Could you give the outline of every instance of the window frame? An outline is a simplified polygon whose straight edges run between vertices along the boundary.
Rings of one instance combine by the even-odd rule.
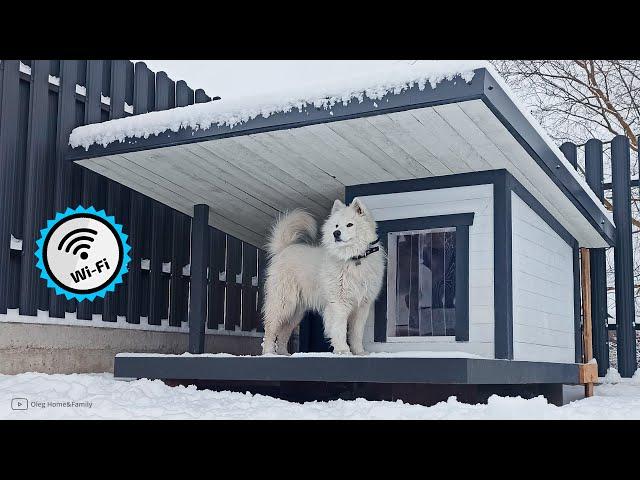
[[[456,287],[456,316],[455,341],[469,341],[469,227],[473,224],[474,212],[456,214],[396,219],[377,222],[380,241],[385,251],[389,253],[388,244],[388,234],[401,232],[456,227],[456,271],[455,275]],[[374,316],[374,342],[387,343],[388,278],[387,269],[385,269],[382,291],[375,303]],[[427,336],[423,337],[389,337],[389,341],[396,343],[409,338],[411,342],[453,339],[453,336]]]

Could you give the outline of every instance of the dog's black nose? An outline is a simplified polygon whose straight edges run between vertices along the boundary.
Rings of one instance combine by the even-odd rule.
[[[335,230],[333,233],[334,238],[339,239],[341,235],[341,231],[339,230]]]

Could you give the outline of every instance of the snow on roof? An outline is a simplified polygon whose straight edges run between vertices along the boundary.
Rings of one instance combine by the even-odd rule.
[[[69,139],[69,145],[74,148],[81,146],[87,150],[94,144],[105,146],[115,142],[124,142],[126,138],[146,138],[169,131],[175,132],[188,127],[194,130],[207,129],[214,125],[232,127],[260,116],[266,118],[276,113],[284,113],[310,105],[319,108],[330,109],[339,102],[346,105],[353,101],[362,102],[365,97],[374,100],[379,100],[389,93],[398,94],[416,85],[422,90],[429,84],[432,89],[445,79],[450,80],[458,76],[468,82],[472,80],[476,69],[483,68],[487,70],[578,182],[612,224],[613,216],[599,200],[586,181],[573,167],[544,129],[488,61],[441,61],[401,62],[373,72],[302,86],[296,89],[289,88],[267,95],[232,98],[132,116],[74,128]]]
[[[134,116],[79,127],[73,130],[68,143],[73,147],[83,146],[86,150],[93,144],[106,146],[117,141],[124,142],[126,138],[146,138],[168,131],[176,132],[182,128],[190,127],[195,130],[207,129],[214,125],[233,127],[259,116],[268,117],[275,113],[284,113],[310,105],[319,108],[329,109],[340,102],[346,105],[355,100],[362,102],[365,97],[378,101],[388,93],[398,94],[416,85],[423,90],[428,82],[433,89],[441,81],[459,76],[470,82],[474,75],[474,69],[486,67],[486,62],[456,61],[422,61],[413,63],[402,63],[371,73],[356,75],[329,82],[320,82],[295,89],[290,88],[267,95],[230,98]]]

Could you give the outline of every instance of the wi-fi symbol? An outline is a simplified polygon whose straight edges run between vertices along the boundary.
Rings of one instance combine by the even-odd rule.
[[[62,250],[65,246],[65,252],[75,255],[79,255],[84,260],[88,258],[88,253],[80,250],[89,250],[92,244],[84,242],[94,242],[94,238],[86,234],[97,235],[97,231],[89,228],[78,228],[67,233],[61,240],[58,246],[58,250]],[[71,250],[75,246],[76,247]]]

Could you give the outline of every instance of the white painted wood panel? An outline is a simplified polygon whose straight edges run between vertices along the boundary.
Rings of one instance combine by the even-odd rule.
[[[457,342],[453,339],[447,337],[403,340],[396,338],[386,343],[376,344],[373,340],[373,312],[368,320],[365,335],[365,349],[372,351],[401,351],[414,350],[437,351],[463,351],[493,358],[494,354],[494,323],[493,234],[493,185],[479,185],[473,186],[366,196],[360,197],[378,221],[384,220],[474,212],[474,222],[469,229],[470,255],[470,287],[469,292],[470,314],[470,340],[466,342]]]
[[[574,321],[573,249],[556,233],[516,194],[512,192],[512,234],[513,318],[514,359],[519,360],[573,362],[575,358]]]
[[[361,122],[357,119],[326,124],[326,127],[331,130],[349,144],[356,148],[366,159],[374,162],[393,179],[399,180],[404,179],[413,178],[412,173],[405,169],[404,165],[396,160],[397,156],[387,154],[386,151],[378,146],[379,140],[379,135],[377,130],[371,127],[369,123]],[[323,135],[322,138],[328,138],[328,135]]]
[[[298,182],[291,176],[276,167],[270,167],[267,160],[257,156],[233,138],[228,138],[215,142],[215,149],[212,144],[202,143],[203,147],[215,151],[219,157],[236,166],[250,176],[284,196],[287,205],[293,203],[305,208],[314,214],[322,215],[326,214],[327,200],[313,194],[313,190]]]
[[[336,191],[343,190],[344,186],[304,159],[297,159],[289,155],[282,155],[274,145],[270,144],[271,140],[263,136],[258,138],[254,135],[235,137],[235,141],[250,151],[260,160],[265,160],[264,169],[279,169],[294,179],[291,183],[299,188],[303,186],[322,204],[322,201],[331,202]]]
[[[429,172],[428,176],[437,176],[451,173],[451,171],[429,151],[421,145],[401,126],[399,122],[388,115],[379,115],[366,118],[366,121],[379,131],[384,132],[390,142],[408,155]]]

